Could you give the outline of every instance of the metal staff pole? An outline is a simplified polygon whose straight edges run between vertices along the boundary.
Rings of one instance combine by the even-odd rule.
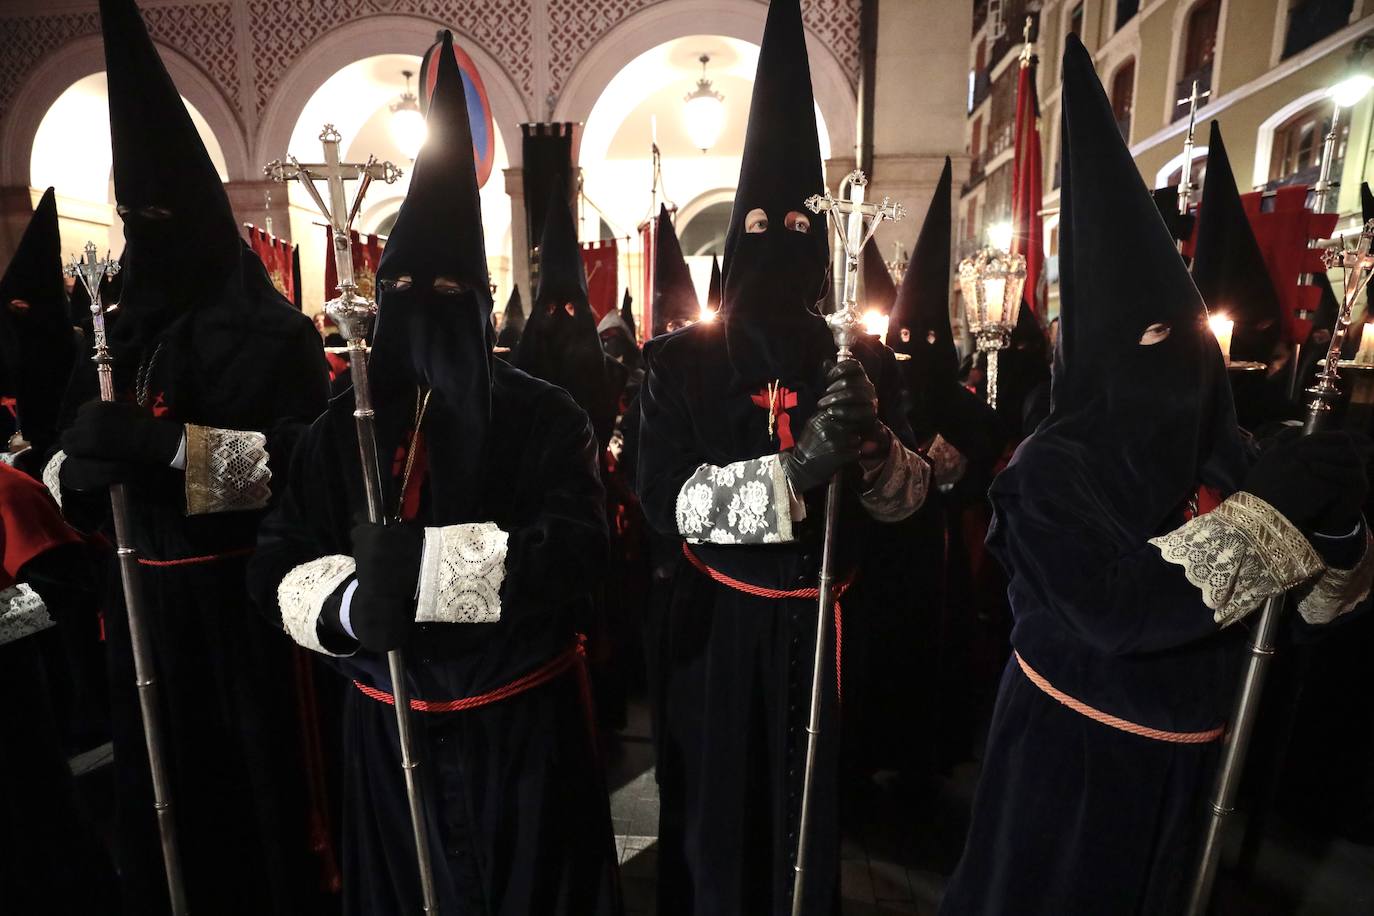
[[[1189,103],[1189,116],[1183,149],[1183,161],[1178,189],[1177,208],[1181,216],[1187,215],[1194,186],[1192,182],[1192,164],[1195,137],[1196,117],[1199,101],[1203,98],[1210,96],[1210,89],[1199,93],[1199,84],[1197,80],[1193,80],[1189,99],[1177,99],[1177,104]],[[1182,251],[1185,241],[1181,239],[1177,241],[1177,247]]]
[[[1210,804],[1208,822],[1187,909],[1188,916],[1203,916],[1210,902],[1221,855],[1221,846],[1228,817],[1233,813],[1246,758],[1253,735],[1265,680],[1275,651],[1276,637],[1286,608],[1286,594],[1266,599],[1252,635],[1248,658],[1228,728]],[[1346,279],[1344,300],[1332,334],[1326,364],[1316,384],[1307,390],[1310,397],[1302,435],[1310,435],[1326,427],[1340,392],[1338,367],[1343,345],[1356,302],[1369,282],[1374,260],[1370,250],[1374,235],[1374,219],[1365,224],[1356,249],[1332,254],[1332,260],[1344,267]]]
[[[815,214],[827,213],[833,219],[840,236],[845,262],[843,303],[835,312],[826,318],[837,346],[837,361],[852,358],[851,348],[864,335],[864,325],[857,299],[862,251],[882,220],[900,220],[905,214],[903,206],[884,199],[881,204],[866,203],[864,197],[867,180],[863,172],[855,170],[841,182],[837,192],[843,196],[847,185],[849,197],[841,200],[815,194],[804,203]],[[808,845],[815,763],[819,737],[828,622],[835,602],[835,576],[834,553],[843,475],[836,473],[827,487],[821,566],[819,575],[817,621],[801,805],[797,835],[792,902],[792,916],[801,916],[804,904],[804,868]],[[844,226],[840,224],[840,215],[847,217]]]
[[[146,624],[140,574],[131,532],[128,494],[124,483],[114,483],[109,488],[117,558],[125,601],[135,675],[154,797],[154,803],[171,908],[173,916],[184,916],[189,912],[181,864],[156,675],[152,639]],[[108,258],[97,260],[95,243],[86,242],[84,258],[74,258],[63,271],[82,283],[90,296],[93,325],[93,347],[101,401],[114,402],[113,362],[105,327],[105,311],[100,288],[102,279],[114,277],[120,268],[119,263]]]
[[[287,166],[277,160],[266,167],[265,174],[276,180],[298,179],[330,223],[339,295],[325,304],[325,311],[337,324],[346,340],[355,405],[354,416],[369,521],[374,524],[386,524],[374,428],[374,414],[368,371],[368,345],[376,315],[376,304],[358,295],[353,269],[350,227],[360,208],[362,196],[375,178],[392,184],[402,172],[389,162],[378,163],[373,156],[364,164],[340,163],[340,133],[327,124],[319,138],[324,146],[324,165],[302,165],[292,156]],[[437,902],[428,837],[427,807],[411,730],[409,689],[402,650],[390,650],[387,655],[398,734],[398,740],[417,857],[423,913],[437,913]],[[344,179],[353,177],[361,182],[351,208],[346,201]],[[330,198],[327,204],[313,184],[316,179],[326,180]]]

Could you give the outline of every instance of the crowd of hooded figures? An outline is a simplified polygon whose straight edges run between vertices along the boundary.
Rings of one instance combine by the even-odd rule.
[[[818,306],[831,282],[829,228],[803,201],[825,190],[799,0],[769,5],[733,211],[705,322],[667,211],[660,213],[651,327],[637,329],[631,304],[594,317],[566,187],[555,185],[542,230],[538,281],[527,317],[518,293],[495,322],[465,94],[446,32],[427,118],[428,138],[376,271],[378,315],[368,357],[383,523],[369,522],[353,390],[309,318],[285,302],[241,237],[220,180],[132,0],[101,0],[116,198],[125,233],[121,272],[104,285],[115,399],[99,398],[89,295],[64,287],[54,190],[44,194],[0,284],[0,392],[15,406],[12,446],[0,471],[0,684],[0,911],[156,915],[171,909],[123,591],[113,561],[109,487],[123,485],[157,683],[181,880],[192,914],[420,914],[419,866],[387,652],[402,649],[436,914],[613,916],[624,911],[603,755],[629,694],[647,695],[658,793],[658,913],[711,916],[839,913],[840,845],[853,786],[896,775],[911,797],[976,757],[982,772],[940,904],[942,914],[1181,914],[1251,621],[1266,599],[1287,594],[1295,610],[1284,636],[1307,687],[1289,737],[1291,778],[1266,796],[1299,799],[1308,816],[1367,843],[1374,832],[1374,714],[1359,663],[1372,638],[1364,605],[1374,573],[1365,518],[1367,439],[1346,430],[1295,436],[1292,396],[1316,369],[1313,355],[1236,394],[1204,315],[1213,290],[1265,276],[1251,235],[1232,224],[1238,198],[1216,127],[1193,274],[1139,176],[1084,47],[1071,36],[1063,56],[1059,314],[1052,346],[1037,305],[1028,304],[1000,361],[998,406],[987,406],[983,363],[960,360],[950,320],[951,166],[947,159],[909,266],[896,289],[884,272],[867,286],[890,301],[887,340],[865,336],[842,361]],[[98,735],[113,736],[113,827],[97,830],[65,758]],[[837,480],[834,613],[817,616],[817,578],[829,482]],[[1279,365],[1282,340],[1260,311],[1236,324],[1235,355]],[[811,776],[804,879],[795,887],[801,797]],[[811,683],[819,659],[820,730],[807,760]],[[898,805],[899,830],[922,831],[920,814]],[[1320,325],[1334,321],[1336,298],[1327,285]]]

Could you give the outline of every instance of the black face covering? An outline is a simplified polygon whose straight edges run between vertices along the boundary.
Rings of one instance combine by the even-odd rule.
[[[806,209],[805,199],[824,190],[808,58],[798,0],[774,0],[770,5],[757,67],[740,175],[725,246],[722,316],[730,362],[738,383],[746,387],[776,378],[798,382],[813,380],[825,358],[834,354],[833,338],[817,310],[828,278],[828,228],[825,218]],[[766,229],[753,217],[755,209],[766,217]]]
[[[470,521],[481,499],[473,484],[483,463],[491,410],[492,307],[469,123],[461,78],[453,55],[451,35],[446,32],[427,121],[428,137],[415,166],[412,182],[377,269],[381,295],[370,364],[381,420],[395,441],[413,421],[415,402],[430,392],[422,433],[430,456],[429,500],[436,525]]]
[[[235,219],[219,177],[187,111],[146,30],[133,0],[100,0],[108,85],[115,195],[125,226],[121,318],[110,331],[118,368],[121,350],[129,355],[144,348],[181,315],[222,296],[225,283],[236,279],[241,246]]]
[[[1156,535],[1200,482],[1229,493],[1237,487],[1248,465],[1218,344],[1207,329],[1205,309],[1120,135],[1088,53],[1072,34],[1065,50],[1062,103],[1061,330],[1055,361],[1051,414],[1031,440],[1064,451],[1063,461],[1079,464],[1084,481],[1129,541]],[[1119,269],[1125,251],[1134,265],[1129,278]]]

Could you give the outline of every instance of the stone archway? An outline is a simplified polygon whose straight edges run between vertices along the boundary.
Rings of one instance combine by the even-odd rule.
[[[334,28],[304,51],[280,80],[262,114],[253,145],[255,160],[264,163],[283,155],[305,105],[316,90],[338,70],[354,61],[383,54],[421,54],[433,43],[437,29],[451,27],[435,20],[409,16],[368,17]],[[520,137],[519,123],[529,120],[525,100],[504,68],[476,41],[454,29],[456,39],[476,63],[487,89],[494,119],[507,145],[507,155],[513,167],[518,167],[522,150],[510,139]]]
[[[102,40],[98,34],[74,40],[46,57],[41,65],[35,68],[10,102],[7,116],[0,128],[0,184],[11,187],[28,187],[30,183],[30,162],[34,140],[43,117],[65,90],[80,79],[105,70]],[[179,52],[159,43],[157,49],[178,90],[204,117],[221,148],[230,181],[243,180],[260,175],[260,169],[249,156],[246,138],[240,121],[218,87],[193,63]]]
[[[601,36],[585,53],[566,81],[553,111],[553,121],[585,121],[607,85],[624,66],[642,54],[671,40],[703,32],[703,23],[709,23],[708,32],[757,44],[762,35],[767,14],[767,5],[729,0],[679,0],[651,6],[627,17]],[[856,144],[857,98],[848,74],[838,58],[809,28],[806,34],[814,94],[828,131],[832,158],[853,159]]]

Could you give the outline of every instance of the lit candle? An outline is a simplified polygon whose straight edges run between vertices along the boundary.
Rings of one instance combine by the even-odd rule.
[[[1222,315],[1209,318],[1209,324],[1212,331],[1217,340],[1223,356],[1224,362],[1229,365],[1231,361],[1231,350],[1234,322]]]
[[[1374,323],[1366,323],[1363,328],[1358,351],[1356,357],[1356,362],[1365,365],[1374,364]]]
[[[717,316],[715,311],[705,304],[699,305],[699,316],[698,321],[707,323],[713,322]]]
[[[879,309],[871,308],[866,311],[863,317],[866,333],[877,336],[885,345],[889,324],[889,316],[883,313]]]

